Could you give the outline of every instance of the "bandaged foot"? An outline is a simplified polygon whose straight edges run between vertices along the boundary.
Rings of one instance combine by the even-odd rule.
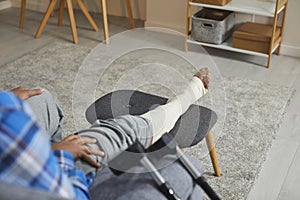
[[[152,143],[154,143],[164,134],[170,131],[174,126],[181,115],[186,112],[189,107],[196,101],[201,97],[207,93],[209,86],[210,81],[210,77],[208,68],[203,68],[198,72],[196,73],[188,83],[182,94],[179,95],[170,100],[167,104],[159,106],[156,108],[140,116],[148,120],[152,123],[153,131],[153,138]]]

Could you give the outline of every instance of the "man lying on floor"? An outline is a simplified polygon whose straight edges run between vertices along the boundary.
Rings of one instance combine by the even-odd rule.
[[[209,72],[207,68],[203,68],[193,76],[184,92],[167,103],[139,116],[126,115],[112,119],[95,121],[90,128],[80,131],[75,135],[71,135],[61,140],[63,114],[50,93],[44,90],[27,90],[21,87],[11,90],[11,92],[5,91],[0,92],[0,182],[14,184],[50,192],[65,198],[76,199],[90,199],[89,190],[96,178],[103,183],[97,185],[97,199],[154,199],[166,199],[156,188],[148,176],[137,174],[130,176],[126,175],[116,178],[103,163],[106,163],[128,148],[135,140],[139,140],[146,148],[157,141],[163,134],[171,130],[180,116],[197,100],[206,93],[209,86]],[[173,163],[160,170],[167,180],[182,199],[202,199],[202,191],[198,186],[194,185],[192,179],[187,173],[177,162]],[[168,158],[161,159],[161,164],[168,162]],[[120,184],[125,184],[119,188]]]

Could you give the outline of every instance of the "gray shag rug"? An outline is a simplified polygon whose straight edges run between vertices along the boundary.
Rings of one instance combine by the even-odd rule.
[[[196,146],[188,150],[189,153],[199,159],[204,169],[206,178],[211,185],[220,195],[224,199],[245,199],[251,188],[259,172],[268,152],[284,114],[289,101],[292,97],[294,90],[290,88],[284,88],[274,85],[235,78],[223,78],[223,82],[226,93],[226,113],[222,127],[222,132],[216,140],[216,145],[222,176],[218,177],[213,176],[211,163],[208,155],[203,156],[203,142]],[[50,90],[54,95],[64,111],[66,117],[65,124],[65,133],[68,134],[75,131],[74,120],[72,109],[72,94],[75,78],[81,64],[91,50],[90,48],[68,43],[53,43],[33,52],[29,53],[14,61],[1,67],[0,84],[0,89],[9,89],[21,85],[28,87],[41,87]],[[138,55],[139,51],[134,53],[112,63],[110,69],[116,68],[121,70],[106,70],[107,77],[102,77],[102,81],[96,93],[98,97],[110,91],[110,85],[115,81],[117,74],[112,74],[124,70],[129,62],[141,62],[146,58]],[[152,85],[147,88],[140,88],[147,91],[157,93],[157,87]],[[165,88],[161,88],[159,94],[161,95],[170,96]],[[81,125],[76,124],[77,127],[85,127],[89,124],[85,121]],[[193,73],[192,69],[188,75]],[[98,58],[101,59],[101,53]],[[135,59],[132,58],[135,53]]]

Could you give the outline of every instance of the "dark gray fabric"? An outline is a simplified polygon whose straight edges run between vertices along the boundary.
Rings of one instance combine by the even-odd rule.
[[[3,200],[67,200],[64,198],[62,198],[58,196],[54,193],[51,193],[36,189],[21,187],[23,186],[9,184],[1,182],[0,185],[0,199]]]
[[[86,110],[86,117],[89,122],[92,123],[97,119],[103,119],[114,118],[118,116],[129,114],[134,115],[141,115],[159,105],[166,104],[168,99],[154,95],[145,93],[139,91],[127,90],[119,90],[108,94],[100,98]],[[201,106],[193,105],[188,109],[188,111],[181,116],[170,133],[175,139],[179,146],[183,148],[192,146],[196,144],[204,138],[217,121],[217,116],[215,112],[207,108]]]
[[[90,189],[91,199],[96,200],[104,199],[117,200],[141,200],[139,199],[148,200],[166,200],[165,196],[157,189],[157,185],[151,177],[149,173],[140,173],[140,171],[144,171],[144,169],[139,169],[142,167],[135,167],[134,171],[138,173],[124,173],[119,176],[113,174],[108,167],[104,167],[97,175],[93,185]],[[203,198],[203,194],[202,189],[198,186],[194,184],[191,177],[186,171],[179,163],[174,156],[169,155],[162,158],[156,165],[162,175],[169,183],[179,196],[184,200],[188,199],[193,200],[198,200]],[[202,173],[202,170],[200,166],[198,161],[189,157],[189,158],[196,168]]]

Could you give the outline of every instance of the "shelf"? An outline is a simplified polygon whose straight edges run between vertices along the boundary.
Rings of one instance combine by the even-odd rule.
[[[207,4],[200,3],[190,2],[190,5],[202,7],[212,8],[226,10],[243,13],[250,14],[265,16],[270,17],[274,17],[274,13],[276,5],[276,4],[277,3],[264,0],[232,0],[227,4],[223,6],[219,6]],[[280,13],[284,8],[284,6],[282,6],[278,11],[277,13]]]
[[[205,46],[214,48],[227,50],[235,52],[243,53],[257,56],[264,57],[268,57],[268,54],[252,51],[236,48],[232,47],[232,37],[231,37],[221,44],[212,44],[210,43],[200,42],[193,40],[189,37],[187,40],[188,43],[193,44]],[[278,44],[273,48],[272,53],[274,53],[278,46]]]
[[[186,45],[186,50],[188,50],[188,44],[202,45],[203,46],[236,52],[258,56],[267,58],[267,68],[270,68],[271,58],[272,54],[278,49],[278,54],[280,54],[280,48],[282,40],[284,22],[288,0],[232,0],[227,4],[223,6],[220,6],[208,4],[193,2],[195,0],[188,0],[187,12],[186,21],[186,34],[187,38]],[[250,50],[246,50],[232,47],[232,36],[226,41],[219,45],[192,40],[190,36],[191,14],[191,6],[206,8],[210,8],[223,10],[232,11],[236,13],[240,13],[249,14],[253,16],[258,15],[273,18],[272,31],[277,30],[276,29],[278,22],[278,16],[282,11],[282,19],[279,26],[281,29],[280,35],[275,41],[275,34],[272,32],[271,35],[272,44],[269,44],[269,48],[272,48],[272,52],[265,53],[257,52]]]

